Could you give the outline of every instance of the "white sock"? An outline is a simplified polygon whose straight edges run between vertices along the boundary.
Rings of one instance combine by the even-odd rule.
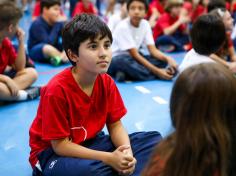
[[[24,90],[19,90],[18,93],[17,100],[15,101],[23,101],[27,99],[27,97],[28,93]]]

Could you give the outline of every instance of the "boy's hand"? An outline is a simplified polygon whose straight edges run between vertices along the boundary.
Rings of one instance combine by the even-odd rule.
[[[133,161],[129,162],[129,164],[127,164],[131,167],[128,169],[124,170],[119,174],[126,176],[130,175],[134,172],[136,163],[137,163],[137,161],[133,156],[131,148],[128,149],[124,150],[123,149],[123,153],[126,153],[124,154],[129,155],[133,157]]]
[[[167,60],[169,66],[175,69],[176,71],[178,66],[175,60],[168,56],[167,56],[166,60]]]
[[[189,16],[185,14],[180,14],[179,19],[178,20],[180,24],[189,23],[191,20]]]
[[[13,80],[9,78],[10,79],[8,79],[5,81],[7,86],[9,89],[12,96],[16,97],[18,94],[19,89],[18,88],[14,81]]]
[[[169,69],[162,68],[164,69],[160,68],[156,68],[156,69],[153,73],[160,78],[166,80],[171,80],[173,78],[173,74],[169,74],[171,73],[167,70]]]
[[[123,146],[118,147],[115,151],[111,153],[111,157],[108,158],[105,162],[105,164],[109,165],[113,168],[120,173],[122,173],[122,171],[126,170],[132,168],[130,167],[133,167],[128,164],[134,160],[134,158],[130,155],[128,155],[123,152],[125,150],[130,148],[130,146],[125,145],[121,145]]]
[[[16,36],[19,42],[24,42],[25,33],[22,29],[18,27],[16,31]]]

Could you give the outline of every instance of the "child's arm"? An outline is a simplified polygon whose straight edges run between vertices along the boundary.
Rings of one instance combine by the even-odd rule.
[[[129,52],[131,56],[132,57],[139,63],[146,67],[148,69],[155,75],[163,79],[167,79],[168,80],[172,79],[173,76],[167,73],[165,69],[162,69],[157,67],[151,63],[141,55],[138,52],[136,48],[133,48],[129,50]]]
[[[128,149],[130,147],[125,146],[121,146],[111,153],[109,152],[98,151],[87,148],[72,142],[67,138],[63,138],[65,139],[51,140],[52,147],[55,153],[62,156],[73,157],[95,160],[99,160],[112,167],[119,172],[121,172],[124,170],[129,169],[129,166],[126,164],[128,159],[128,161],[132,159],[132,158],[121,151]]]
[[[190,17],[189,17],[186,15],[180,15],[178,20],[173,24],[169,27],[165,28],[163,31],[165,35],[170,35],[174,33],[179,27],[181,25],[185,23],[191,22],[190,21]]]
[[[227,68],[231,70],[232,72],[236,73],[236,62],[228,62],[221,58],[217,55],[216,54],[212,54],[211,53],[210,58],[219,63],[223,65]]]
[[[232,47],[229,47],[228,51],[229,51],[230,60],[233,62],[236,62],[236,55],[235,51],[234,46],[230,46]]]
[[[123,145],[130,146],[130,141],[127,133],[122,124],[120,120],[116,122],[111,124],[107,124],[107,127],[113,143],[116,147],[123,146]],[[128,174],[128,175],[132,174],[135,168],[136,160],[133,156],[133,153],[131,147],[122,151],[133,158],[132,159],[131,161],[127,163],[130,167],[130,168],[122,172],[124,174]]]
[[[175,60],[168,56],[163,53],[154,46],[156,45],[149,45],[147,46],[149,51],[152,56],[160,60],[165,61],[172,67],[176,70],[177,70],[177,64]]]
[[[18,28],[16,32],[16,36],[19,42],[17,43],[19,43],[17,57],[14,64],[13,63],[13,68],[17,71],[19,71],[25,68],[26,58],[25,53],[24,42],[24,38],[25,34],[23,30],[20,28]]]

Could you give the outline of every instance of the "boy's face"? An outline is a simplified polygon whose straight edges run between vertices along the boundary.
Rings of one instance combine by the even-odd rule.
[[[101,39],[100,35],[92,41],[88,39],[80,44],[79,51],[79,56],[78,56],[72,60],[76,62],[76,66],[82,71],[94,74],[97,74],[106,73],[109,67],[111,61],[112,55],[111,46],[111,42],[109,38],[107,36]]]
[[[18,22],[15,24],[10,24],[6,29],[5,27],[6,31],[5,29],[6,33],[5,31],[5,37],[7,37],[11,39],[16,35],[16,32],[18,28]]]
[[[178,17],[180,15],[182,8],[182,6],[180,5],[176,5],[178,6],[173,6],[170,11],[171,16],[176,17]]]
[[[145,17],[146,12],[145,5],[141,2],[137,1],[133,1],[129,6],[128,13],[131,20],[131,23],[135,26],[139,26],[140,21]]]
[[[230,13],[228,12],[230,11],[226,11],[222,19],[223,19],[223,22],[227,31],[232,31],[233,29],[233,18],[232,18]]]
[[[47,16],[51,23],[54,23],[58,21],[60,14],[60,6],[58,5],[54,5],[54,6],[49,7],[51,8],[44,8],[44,14]]]

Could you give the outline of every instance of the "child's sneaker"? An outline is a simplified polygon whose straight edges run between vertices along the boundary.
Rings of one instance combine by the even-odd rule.
[[[31,87],[25,90],[27,93],[27,99],[30,100],[36,99],[36,98],[40,96],[40,91],[41,87]]]
[[[50,58],[50,64],[54,66],[56,66],[60,65],[60,64],[62,60],[59,56],[54,57]]]

